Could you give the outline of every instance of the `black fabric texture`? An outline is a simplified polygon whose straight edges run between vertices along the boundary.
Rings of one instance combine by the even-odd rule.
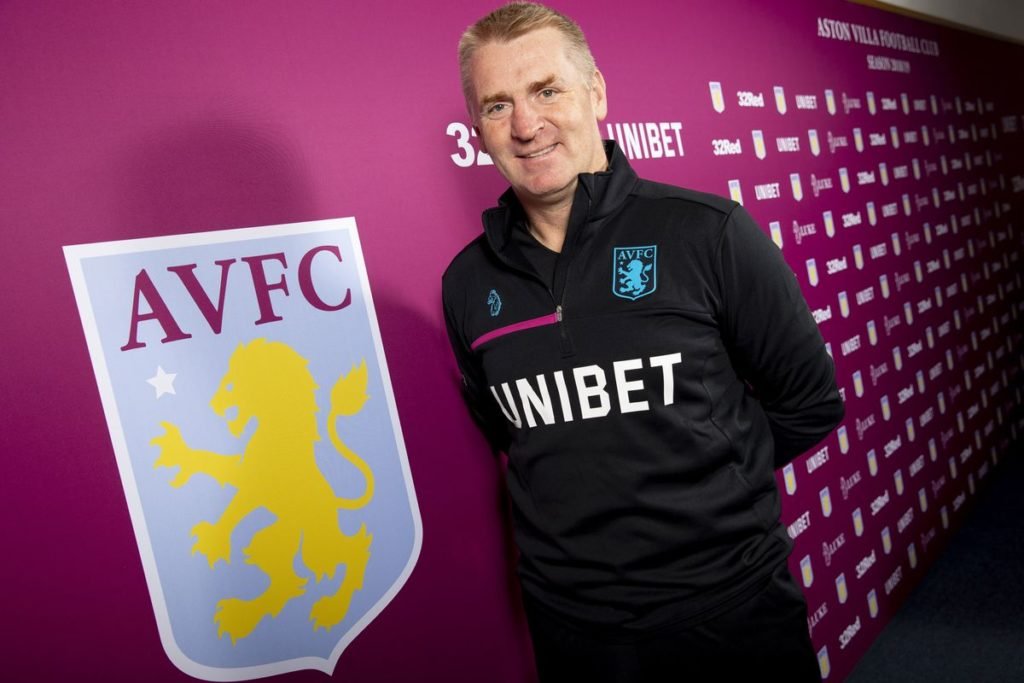
[[[778,250],[742,207],[726,199],[638,179],[616,144],[608,143],[609,171],[580,175],[566,238],[550,281],[539,275],[517,246],[514,231],[523,212],[511,190],[484,217],[485,233],[457,255],[442,279],[447,330],[465,383],[467,400],[494,447],[509,454],[508,481],[524,591],[550,608],[573,618],[641,630],[697,618],[760,582],[784,562],[792,545],[779,521],[780,503],[773,471],[825,437],[844,416],[832,364],[794,276]],[[492,291],[501,309],[486,305]],[[637,252],[635,263],[618,260]]]

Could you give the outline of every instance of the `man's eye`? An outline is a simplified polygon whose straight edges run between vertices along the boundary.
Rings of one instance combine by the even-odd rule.
[[[547,99],[553,98],[556,94],[556,91],[550,88],[548,88],[541,91],[540,92],[541,97]]]
[[[485,108],[484,114],[488,117],[492,118],[501,117],[507,114],[509,110],[509,105],[505,103],[494,103]]]

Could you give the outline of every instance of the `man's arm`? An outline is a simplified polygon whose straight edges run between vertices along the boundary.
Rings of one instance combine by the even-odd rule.
[[[443,306],[447,333],[462,379],[462,394],[474,420],[488,441],[494,453],[507,451],[508,437],[495,404],[486,394],[485,382],[477,359],[473,356],[456,323],[454,314],[445,299]]]
[[[836,385],[833,361],[826,351],[822,337],[799,288],[796,278],[777,248],[742,207],[737,206],[728,217],[719,247],[719,264],[723,301],[723,335],[739,375],[752,386],[769,420],[775,444],[775,468],[781,467],[823,439],[843,419],[844,407]]]

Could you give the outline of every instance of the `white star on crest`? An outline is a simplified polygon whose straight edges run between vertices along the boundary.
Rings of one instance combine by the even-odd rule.
[[[155,376],[145,380],[155,388],[157,399],[168,393],[173,395],[176,394],[173,383],[177,375],[176,373],[166,373],[161,366],[158,366]]]

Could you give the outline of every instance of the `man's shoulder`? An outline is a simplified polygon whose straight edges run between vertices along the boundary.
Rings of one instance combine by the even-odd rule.
[[[646,200],[678,203],[681,210],[689,210],[717,215],[724,219],[737,207],[738,203],[725,197],[668,184],[644,179],[640,179],[634,192],[638,198]]]
[[[485,234],[480,234],[459,251],[452,259],[442,275],[442,291],[454,286],[459,282],[464,282],[465,278],[476,272],[493,258]]]

